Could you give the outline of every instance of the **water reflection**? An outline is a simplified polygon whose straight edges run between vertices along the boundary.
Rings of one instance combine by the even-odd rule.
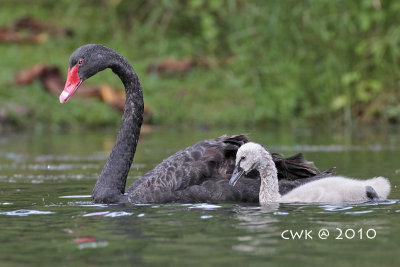
[[[277,235],[279,232],[279,227],[280,219],[278,216],[274,216],[275,212],[279,209],[279,203],[273,203],[269,205],[252,207],[240,207],[235,210],[235,215],[234,217],[238,222],[235,227],[241,230],[245,230],[248,235],[237,235],[237,244],[233,245],[231,249],[238,251],[249,253],[256,255],[271,255],[276,253],[277,251],[275,247],[278,242]]]
[[[279,253],[281,246],[277,245],[284,239],[282,234],[291,231],[304,235],[293,239],[304,240],[306,231],[311,234],[308,238],[314,239],[318,238],[317,233],[322,229],[327,229],[331,235],[330,240],[343,239],[342,235],[349,235],[343,237],[350,239],[352,233],[358,236],[358,240],[366,239],[366,233],[371,234],[373,230],[376,235],[381,237],[386,235],[393,230],[390,225],[393,218],[386,216],[390,214],[398,213],[399,200],[395,199],[351,205],[329,205],[307,204],[293,203],[295,204],[276,204],[268,207],[240,206],[234,209],[235,214],[234,218],[239,222],[234,226],[241,230],[245,230],[247,235],[238,235],[237,240],[238,244],[234,245],[232,249],[256,255]]]
[[[274,217],[272,212],[277,210],[279,207],[279,203],[275,203],[267,206],[251,207],[242,207],[234,210],[236,214],[235,217],[239,222],[237,225],[237,227],[248,230],[252,232],[257,231],[262,231],[273,228],[270,224],[278,222],[281,220],[277,217]]]

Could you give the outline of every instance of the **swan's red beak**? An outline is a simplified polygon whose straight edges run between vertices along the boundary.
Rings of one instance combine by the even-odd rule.
[[[76,91],[78,89],[82,82],[78,74],[78,69],[79,65],[78,64],[68,70],[67,80],[64,89],[59,98],[61,104],[62,103],[66,103]]]

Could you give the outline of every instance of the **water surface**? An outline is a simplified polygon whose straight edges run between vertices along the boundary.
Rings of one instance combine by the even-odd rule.
[[[285,204],[263,207],[247,204],[201,204],[197,203],[152,205],[94,205],[89,196],[115,139],[115,133],[97,131],[62,134],[10,134],[0,137],[0,265],[54,265],[61,266],[84,265],[160,264],[167,265],[249,265],[253,266],[280,265],[334,265],[346,266],[363,265],[398,266],[400,262],[398,252],[400,248],[400,131],[396,129],[366,129],[349,131],[339,130],[322,133],[318,130],[288,131],[264,128],[244,131],[250,134],[253,140],[266,144],[272,150],[288,155],[301,151],[322,170],[333,166],[337,167],[338,173],[348,176],[364,178],[381,175],[390,178],[392,190],[388,201],[372,202],[354,205],[325,205]],[[206,131],[169,129],[162,129],[141,137],[135,161],[128,178],[128,185],[149,170],[164,158],[182,148],[203,139],[216,137],[226,133],[233,134],[243,131],[230,129]]]

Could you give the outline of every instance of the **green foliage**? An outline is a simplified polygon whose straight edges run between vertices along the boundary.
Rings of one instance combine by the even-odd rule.
[[[376,0],[349,1],[345,0],[301,1],[252,1],[236,0],[214,1],[191,0],[185,1],[161,0],[137,0],[43,1],[28,8],[10,1],[0,12],[0,25],[5,25],[21,15],[31,15],[39,19],[46,17],[55,25],[72,27],[76,33],[70,40],[58,38],[37,46],[24,46],[0,45],[0,50],[5,56],[1,65],[7,74],[0,74],[0,84],[4,84],[7,79],[4,75],[11,75],[14,70],[43,60],[66,67],[69,54],[78,46],[85,43],[102,43],[119,51],[129,59],[138,73],[144,90],[145,102],[152,107],[156,123],[190,122],[216,124],[259,123],[270,122],[283,123],[324,122],[331,120],[346,122],[381,120],[398,122],[400,117],[399,75],[400,49],[400,5],[398,1]],[[179,58],[194,57],[214,58],[217,63],[207,70],[194,69],[184,76],[164,77],[145,73],[146,66],[168,56]],[[115,113],[108,115],[109,109],[99,107],[95,115],[86,104],[77,103],[72,114],[75,119],[66,123],[82,122],[91,124],[108,123],[117,117]],[[95,77],[88,82],[107,82],[120,87],[119,81],[109,72]],[[62,124],[64,119],[55,115],[49,119]],[[53,108],[52,100],[41,107],[59,111]],[[11,55],[21,51],[25,58],[15,55],[16,61]],[[37,100],[35,96],[30,103],[33,109]]]

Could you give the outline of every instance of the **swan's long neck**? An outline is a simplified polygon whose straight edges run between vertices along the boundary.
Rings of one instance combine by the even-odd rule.
[[[277,174],[277,170],[272,158],[272,157],[267,151],[263,156],[264,162],[260,164],[260,166],[258,169],[260,173],[261,181],[259,199],[260,204],[267,204],[273,202],[278,202],[280,198],[279,189],[278,179]]]
[[[125,86],[126,98],[125,106],[120,129],[116,142],[108,159],[98,179],[93,191],[93,201],[110,203],[123,201],[123,195],[125,191],[126,180],[134,157],[141,129],[143,112],[144,107],[142,90],[137,75],[127,60],[113,50],[108,59],[109,63],[108,67],[116,74],[117,74]]]

